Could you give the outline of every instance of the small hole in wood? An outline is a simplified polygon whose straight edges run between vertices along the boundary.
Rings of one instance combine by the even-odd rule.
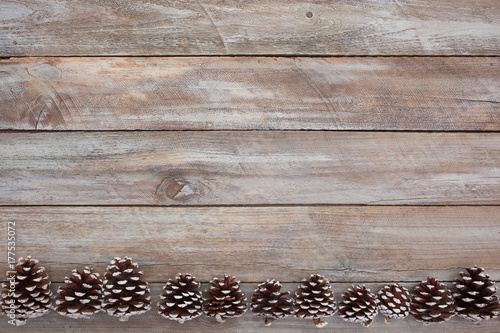
[[[313,13],[311,12],[307,12],[306,15],[307,18],[312,18],[313,17]]]

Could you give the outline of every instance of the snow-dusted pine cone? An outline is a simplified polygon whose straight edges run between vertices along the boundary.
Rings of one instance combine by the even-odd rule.
[[[410,308],[410,297],[407,289],[399,284],[388,284],[378,292],[378,308],[380,313],[386,317],[386,323],[389,323],[389,319],[402,319],[406,318],[409,314]]]
[[[120,321],[127,321],[130,316],[144,313],[151,308],[151,300],[150,291],[147,282],[141,280],[143,272],[138,270],[138,265],[132,261],[129,257],[122,258],[114,258],[108,267],[105,276],[103,292],[104,297],[103,308],[109,315],[118,317]]]
[[[337,309],[332,290],[328,279],[320,275],[314,274],[308,279],[304,279],[299,287],[300,291],[296,293],[295,304],[296,315],[300,318],[312,319],[315,325],[320,328],[326,326],[327,322],[322,321],[321,318],[331,316],[335,313]]]
[[[88,319],[94,314],[100,311],[102,307],[102,283],[98,273],[94,273],[92,268],[85,267],[82,272],[74,269],[71,276],[65,278],[66,287],[59,287],[58,292],[59,295],[55,297],[56,303],[56,310],[59,314],[67,316],[75,319],[84,318]]]
[[[35,267],[39,261],[28,256],[25,258],[20,258],[16,266],[14,271],[7,271],[7,282],[3,283],[4,290],[1,292],[0,303],[1,312],[6,315],[15,314],[15,324],[18,326],[25,324],[27,319],[39,317],[49,312],[51,308],[51,299],[52,293],[50,289],[51,282],[50,281],[44,267]],[[14,280],[9,278],[14,276]]]
[[[377,307],[378,301],[375,296],[370,291],[363,286],[358,285],[348,289],[342,296],[343,300],[339,304],[339,315],[347,321],[354,323],[360,323],[367,327],[371,324],[376,316],[378,311]]]
[[[270,326],[274,320],[288,316],[291,316],[294,312],[293,303],[293,299],[286,297],[289,293],[288,291],[284,292],[281,292],[281,284],[277,281],[273,279],[263,283],[259,284],[253,295],[251,308],[254,314],[265,318],[265,325]]]
[[[500,313],[500,306],[498,298],[495,294],[496,290],[494,283],[487,274],[484,273],[484,269],[475,266],[472,268],[466,268],[466,272],[460,272],[460,278],[456,279],[455,286],[459,292],[454,294],[457,315],[472,321],[477,321],[486,320],[498,317]]]
[[[174,279],[169,279],[164,288],[165,292],[160,297],[160,301],[158,304],[158,313],[164,317],[173,320],[175,320],[182,324],[184,321],[194,319],[202,314],[202,294],[198,289],[200,285],[193,276],[187,273],[183,275],[179,273]]]
[[[247,310],[246,299],[240,288],[240,282],[233,277],[225,273],[223,281],[215,277],[210,283],[212,287],[206,291],[209,295],[205,298],[204,310],[207,316],[216,318],[220,322],[224,322],[226,318],[235,317],[239,317]]]
[[[449,320],[455,313],[454,303],[451,292],[447,289],[445,285],[439,282],[437,279],[429,277],[417,285],[415,289],[415,294],[412,301],[410,312],[414,318],[418,321],[424,322],[424,324],[439,323]]]

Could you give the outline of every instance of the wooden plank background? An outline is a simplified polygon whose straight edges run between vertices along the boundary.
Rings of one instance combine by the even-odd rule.
[[[0,0],[0,250],[6,252],[7,222],[16,221],[16,256],[37,255],[57,286],[75,266],[93,265],[101,274],[112,257],[131,255],[141,266],[152,285],[154,304],[166,279],[180,272],[191,272],[204,283],[227,272],[239,278],[248,297],[257,283],[273,277],[285,282],[285,289],[295,291],[300,280],[315,272],[329,277],[337,298],[352,283],[366,284],[376,292],[386,281],[401,282],[411,288],[426,276],[434,276],[449,284],[466,265],[482,265],[494,279],[500,280],[500,11],[498,0],[260,1],[222,1],[212,0],[154,1]],[[262,320],[247,312],[243,317],[220,324],[204,316],[182,325],[162,319],[154,309],[123,324],[103,313],[88,321],[72,320],[53,313],[27,322],[22,332],[258,332],[266,330]],[[345,322],[338,316],[329,319],[326,331],[355,332],[499,332],[500,318],[476,324],[455,317],[445,324],[426,327],[410,318],[385,325],[380,315],[369,329]],[[276,322],[268,331],[287,332],[316,332],[312,322],[289,318]],[[1,332],[20,331],[0,318]],[[6,255],[0,256],[0,275],[7,271]]]
[[[389,0],[367,1],[361,0],[339,1],[267,0],[235,1],[199,0],[175,1],[146,1],[142,0],[98,1],[17,0],[13,1],[2,1],[2,13],[0,17],[0,56],[143,55],[245,55],[267,54],[320,55],[497,55],[500,48],[500,7],[497,0],[443,0],[397,1]]]
[[[0,115],[0,129],[39,130],[172,130],[180,129],[203,130],[300,129],[329,130],[438,130],[491,131],[500,129],[500,58],[405,58],[268,58],[264,57],[156,58],[16,58],[0,61]]]

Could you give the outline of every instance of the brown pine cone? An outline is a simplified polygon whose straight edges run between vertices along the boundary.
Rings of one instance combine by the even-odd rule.
[[[182,324],[184,321],[194,319],[202,314],[202,294],[198,289],[200,285],[191,274],[186,273],[185,275],[179,274],[174,279],[169,279],[164,288],[165,292],[160,297],[158,313],[164,317],[173,320],[175,320]]]
[[[122,258],[114,258],[108,267],[105,275],[103,296],[104,294],[103,308],[109,315],[118,317],[120,321],[127,321],[130,316],[143,314],[151,308],[151,298],[147,282],[141,280],[143,272],[138,270],[138,265],[132,261],[129,257]]]
[[[27,319],[39,317],[49,312],[51,308],[51,304],[50,300],[52,295],[50,288],[51,283],[46,272],[44,267],[35,267],[39,261],[28,256],[25,258],[20,258],[16,266],[14,271],[7,272],[8,282],[3,283],[4,290],[1,292],[0,303],[1,312],[11,318],[17,326],[24,325]],[[9,278],[14,276],[14,280]],[[11,280],[15,285],[11,285]]]
[[[455,313],[454,302],[451,293],[444,284],[440,283],[437,279],[429,277],[416,286],[415,291],[415,295],[411,304],[410,312],[417,321],[425,322],[423,324],[440,323],[449,320]]]
[[[223,322],[230,317],[239,317],[247,310],[246,299],[240,289],[240,282],[235,280],[235,278],[225,274],[223,280],[215,278],[209,283],[213,286],[206,292],[210,295],[205,298],[204,310],[207,316],[216,318],[218,322]]]
[[[77,269],[73,269],[71,277],[66,277],[65,281],[67,287],[59,287],[58,291],[59,295],[55,297],[56,303],[56,311],[60,314],[75,319],[83,318],[88,319],[94,314],[100,311],[102,307],[102,283],[98,273],[94,273],[92,268],[85,267],[81,273]]]
[[[457,315],[464,318],[475,322],[495,318],[499,316],[500,312],[500,306],[498,298],[495,294],[496,290],[494,283],[490,279],[489,275],[484,273],[484,269],[476,266],[472,268],[466,268],[466,272],[461,272],[459,277],[454,284],[458,291],[454,295]]]
[[[358,285],[348,289],[342,296],[343,300],[339,304],[339,315],[347,321],[354,323],[361,323],[366,327],[370,326],[376,316],[378,311],[377,307],[378,301],[370,291],[363,286]]]
[[[314,274],[308,279],[302,280],[302,285],[299,286],[300,291],[296,293],[295,304],[296,313],[298,318],[312,319],[316,327],[320,328],[326,326],[328,322],[321,321],[321,318],[331,316],[335,313],[337,309],[332,290],[328,279],[320,275]]]
[[[252,298],[252,311],[255,315],[260,316],[265,318],[265,325],[270,326],[274,320],[288,316],[290,316],[294,313],[293,300],[285,296],[289,295],[289,291],[281,292],[281,286],[280,282],[273,279],[263,283],[259,284]]]
[[[386,317],[386,323],[389,323],[389,319],[402,319],[406,318],[409,314],[410,306],[410,297],[407,289],[399,284],[388,284],[378,292],[378,308],[380,313]]]

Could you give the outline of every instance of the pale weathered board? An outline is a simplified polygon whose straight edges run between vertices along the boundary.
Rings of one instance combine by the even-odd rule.
[[[304,206],[300,207],[28,207],[0,207],[0,234],[7,234],[7,221],[16,222],[16,254],[20,256],[33,255],[41,261],[54,281],[63,281],[65,275],[78,265],[93,265],[102,274],[110,260],[116,256],[130,256],[141,265],[149,281],[160,282],[179,272],[190,272],[206,283],[215,275],[227,272],[246,282],[257,282],[272,278],[288,282],[296,282],[313,273],[325,274],[331,281],[347,282],[370,281],[418,281],[430,275],[443,280],[453,280],[465,266],[482,265],[494,279],[500,279],[500,206],[452,207],[383,207]],[[0,257],[1,273],[7,266],[5,256]],[[0,237],[0,248],[6,248],[7,237]]]
[[[167,1],[123,0],[119,1],[77,0],[64,1],[50,0],[29,1],[25,0],[7,1],[0,1],[0,56],[137,55],[235,55],[239,54],[348,55],[497,55],[500,50],[500,7],[497,0],[447,0],[307,1],[300,0],[232,1],[200,0]]]
[[[179,132],[80,132],[0,133],[0,205],[163,205],[354,204],[390,205],[407,204],[500,204],[500,133],[439,133],[373,132],[236,131],[198,132],[183,131]]]
[[[429,130],[500,131],[500,58],[293,58],[241,57],[229,58],[215,57],[210,58],[20,58],[0,60],[0,129],[77,130],[204,130],[265,129],[386,130]]]
[[[445,333],[498,332],[500,320],[496,319],[478,323],[474,323],[458,317],[454,317],[448,322],[426,326],[410,317],[403,320],[392,320],[389,325],[385,324],[384,317],[379,314],[369,328],[357,324],[347,323],[337,314],[323,319],[329,324],[319,331],[310,320],[289,317],[275,321],[271,327],[264,327],[264,319],[254,315],[249,310],[240,318],[227,319],[225,323],[219,323],[214,319],[203,315],[193,320],[181,324],[161,317],[157,312],[156,304],[162,291],[163,284],[152,284],[151,289],[153,308],[145,314],[131,317],[129,321],[124,323],[115,318],[103,313],[98,314],[88,320],[73,320],[52,312],[40,318],[28,320],[26,325],[21,327],[14,327],[7,323],[8,318],[0,315],[0,331],[7,332],[39,333],[44,332],[50,333],[69,332],[101,332],[105,333],[114,332],[120,333],[127,332],[249,332],[289,332],[293,333],[312,332],[333,332],[352,333],[357,332],[378,333],[427,332]],[[350,284],[334,283],[332,287],[337,302],[341,299],[341,294],[351,286]],[[257,284],[244,283],[241,287],[249,300]],[[282,290],[297,291],[297,284],[284,284]],[[384,284],[366,284],[374,293],[381,288]],[[408,289],[412,290],[415,284],[404,284]],[[55,293],[59,284],[55,284],[52,289]],[[206,290],[207,284],[201,285],[201,290]],[[447,287],[451,287],[451,283],[447,283]]]

